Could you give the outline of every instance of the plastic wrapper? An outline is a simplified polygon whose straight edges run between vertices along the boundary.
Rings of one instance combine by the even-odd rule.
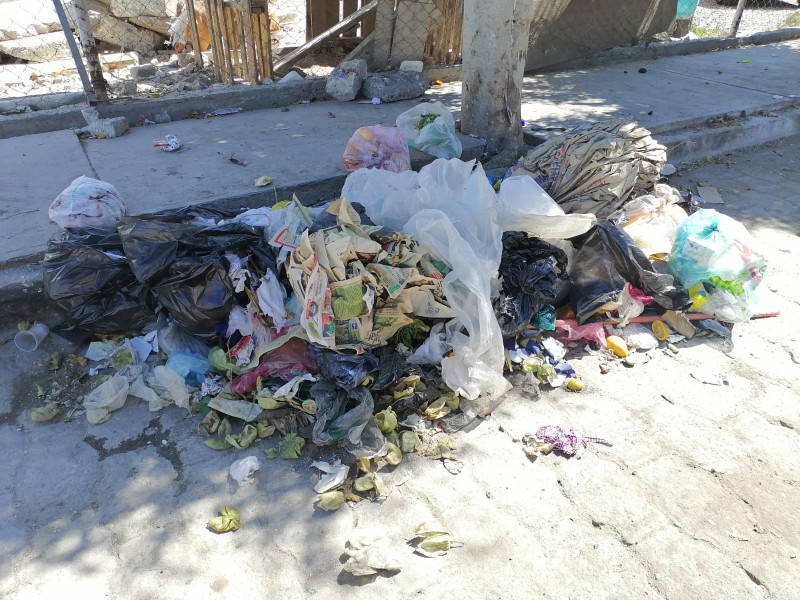
[[[232,463],[229,469],[229,473],[232,479],[236,481],[240,487],[254,482],[253,474],[260,469],[261,465],[260,460],[255,456],[247,456]]]
[[[231,385],[231,390],[235,393],[242,395],[250,393],[256,389],[256,383],[259,377],[264,380],[272,378],[288,381],[296,376],[307,373],[315,374],[319,371],[316,362],[309,352],[308,342],[298,338],[291,338],[282,345],[274,350],[266,353],[261,357],[259,365],[254,369],[235,378]]]
[[[443,323],[438,323],[431,328],[429,337],[408,357],[407,363],[417,365],[434,365],[439,364],[444,356],[449,352],[450,348],[445,335]]]
[[[494,399],[511,387],[502,375],[504,359],[501,332],[492,308],[491,299],[492,282],[499,266],[502,250],[502,232],[496,217],[496,194],[489,183],[481,166],[472,162],[438,159],[418,172],[396,174],[372,170],[357,171],[347,178],[341,196],[365,206],[368,215],[376,224],[411,233],[425,248],[453,269],[443,278],[443,289],[456,318],[446,325],[447,342],[453,349],[453,355],[442,359],[442,376],[447,385],[471,401],[463,404],[465,412],[474,416],[489,405],[486,400],[476,401],[481,394]]]
[[[730,322],[740,322],[748,320],[752,315],[758,300],[758,289],[766,271],[766,262],[763,256],[755,247],[755,242],[741,223],[714,210],[703,209],[698,211],[685,220],[678,228],[669,261],[670,271],[688,288],[700,283],[713,285],[708,300],[702,307],[704,311]]]
[[[345,169],[349,172],[364,168],[374,168],[397,173],[410,170],[411,166],[408,144],[401,130],[395,127],[387,127],[377,125],[358,128],[347,144],[342,158]]]
[[[250,265],[262,275],[268,269],[277,270],[273,253],[260,230],[236,223],[213,227],[191,224],[188,219],[198,214],[205,215],[206,211],[185,210],[142,218],[127,218],[120,221],[119,229],[126,255],[138,280],[150,288],[159,304],[189,333],[202,336],[212,336],[217,325],[226,321],[234,303],[234,289],[228,274],[229,265],[224,256],[224,252],[235,252],[250,256]]]
[[[653,297],[656,303],[667,310],[685,310],[691,303],[687,291],[678,285],[671,275],[658,273],[642,251],[625,232],[612,222],[603,220],[598,222],[595,228],[586,235],[576,254],[572,273],[573,285],[571,293],[571,301],[579,323],[583,324],[607,303],[616,303],[626,284],[630,283]]]
[[[187,384],[199,388],[205,379],[206,374],[211,370],[211,366],[207,358],[203,356],[186,353],[174,353],[169,356],[165,366],[182,376]]]
[[[449,109],[440,102],[419,103],[396,118],[396,126],[401,130],[410,147],[420,150],[439,158],[460,158],[462,151],[462,144],[456,133],[455,121]]]
[[[312,346],[310,351],[316,362],[323,378],[334,380],[339,386],[348,391],[360,386],[368,374],[378,370],[378,360],[376,356],[368,351],[362,354],[346,354],[323,350]]]
[[[88,229],[112,231],[116,229],[116,220],[127,215],[127,208],[117,189],[111,184],[84,176],[77,178],[63,191],[56,198],[49,208],[49,218],[58,225],[65,229]]]
[[[62,240],[50,241],[42,266],[45,292],[63,314],[70,324],[94,333],[118,333],[141,329],[154,318],[148,291],[145,285],[137,281],[124,254],[120,238],[115,232],[92,231],[66,232]]]
[[[208,356],[210,348],[200,339],[190,334],[184,330],[171,319],[160,314],[156,330],[159,349],[169,355],[176,353],[180,353],[193,354],[201,356]]]
[[[493,305],[504,337],[515,336],[523,331],[545,304],[553,304],[557,294],[556,283],[558,279],[568,280],[567,269],[567,257],[564,251],[537,238],[528,237],[521,233],[506,233],[503,237],[504,250],[499,270],[502,281],[502,292]]]
[[[374,402],[369,390],[364,387],[358,387],[346,392],[331,381],[322,381],[311,387],[311,396],[317,403],[317,419],[312,430],[312,441],[319,446],[330,445],[339,442],[359,458],[369,458],[386,453],[386,442],[384,437],[373,418]]]

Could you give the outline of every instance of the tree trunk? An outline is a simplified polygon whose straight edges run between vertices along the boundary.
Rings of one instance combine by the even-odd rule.
[[[486,140],[489,153],[497,156],[498,160],[514,160],[522,149],[521,104],[521,90],[528,47],[530,26],[538,0],[465,0],[463,24],[463,82],[461,128],[462,133],[475,135]]]

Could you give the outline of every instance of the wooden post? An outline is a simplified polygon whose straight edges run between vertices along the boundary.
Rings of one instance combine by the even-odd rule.
[[[219,28],[221,34],[224,51],[223,61],[224,67],[227,72],[227,81],[230,85],[234,83],[234,77],[233,68],[231,60],[232,48],[232,40],[225,37],[223,32],[227,31],[227,22],[222,0],[214,0]]]
[[[268,1],[265,5],[264,11],[261,16],[262,44],[262,52],[264,55],[264,62],[265,66],[264,73],[265,78],[269,78],[271,80],[273,76],[273,61],[271,37],[271,23],[269,13],[269,4]]]
[[[103,75],[102,66],[100,62],[94,37],[91,30],[91,26],[85,0],[73,0],[72,3],[79,40],[87,63],[90,78],[96,101],[101,102],[108,102],[108,87]],[[64,33],[69,36],[69,29]]]
[[[207,18],[207,23],[211,40],[215,76],[218,81],[223,81],[222,60],[222,49],[220,48],[217,29],[215,25],[213,16],[214,12],[211,4],[212,0],[204,0]]]
[[[194,5],[194,0],[186,0],[186,9],[188,13],[193,48],[193,52],[195,59],[195,63],[198,68],[202,68],[203,64],[202,53],[201,54],[198,28],[197,26],[196,13]]]
[[[740,22],[744,12],[747,0],[738,0],[738,2],[734,16],[729,33],[729,37],[736,37],[738,33]]]
[[[241,77],[242,71],[240,64],[242,60],[240,57],[239,46],[235,41],[239,36],[236,34],[238,30],[238,23],[236,19],[237,14],[235,9],[226,8],[223,2],[223,11],[227,11],[226,13],[227,17],[225,27],[225,36],[227,40],[235,74]]]
[[[258,83],[253,24],[252,10],[250,0],[243,0],[242,5],[242,12],[239,14],[242,21],[243,34],[242,47],[248,57],[246,64],[248,80],[252,86]]]

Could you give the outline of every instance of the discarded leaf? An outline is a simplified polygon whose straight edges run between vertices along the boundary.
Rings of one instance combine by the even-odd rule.
[[[220,415],[214,411],[209,411],[204,417],[198,426],[198,433],[201,435],[211,435],[217,432],[220,425]]]
[[[33,321],[28,320],[24,320],[19,322],[18,323],[17,325],[18,331],[28,331],[33,325]]]
[[[289,433],[281,440],[276,447],[265,451],[268,458],[273,458],[296,459],[300,457],[306,441],[295,433]]]
[[[399,447],[400,445],[400,441],[399,436],[397,431],[395,430],[384,435],[388,443],[393,444]]]
[[[219,516],[215,517],[208,521],[207,526],[209,529],[217,533],[221,533],[239,530],[241,523],[241,519],[239,511],[233,507],[225,507],[219,512]]]
[[[217,450],[225,450],[231,448],[231,444],[225,439],[217,438],[212,438],[205,441],[205,445],[212,449]]]
[[[57,405],[53,403],[50,403],[45,406],[35,408],[30,411],[30,417],[32,421],[39,422],[47,422],[57,417],[60,411]]]
[[[318,495],[318,500],[317,504],[318,508],[327,511],[334,511],[339,509],[345,502],[345,497],[343,492],[338,490],[324,493]]]
[[[435,420],[440,419],[459,407],[459,398],[453,391],[442,396],[430,404],[425,411],[426,417],[430,420]]]
[[[436,439],[436,446],[430,451],[425,454],[432,459],[455,458],[452,454],[451,451],[457,447],[455,441],[452,437],[446,436],[442,436]]]
[[[258,395],[258,405],[263,409],[268,410],[272,410],[284,407],[286,404],[286,402],[276,400],[273,396],[269,395]]]
[[[388,447],[388,452],[385,458],[386,462],[391,465],[398,465],[402,460],[402,453],[400,449],[395,445],[389,442]]]
[[[417,433],[412,431],[404,431],[400,437],[400,449],[405,454],[413,452],[419,449],[421,445],[421,441]]]
[[[461,543],[452,541],[449,532],[434,530],[425,525],[420,525],[415,532],[415,537],[411,539],[411,544],[415,546],[415,552],[423,556],[430,557],[434,557],[446,555],[450,549],[462,545]]]
[[[390,408],[388,408],[375,414],[375,418],[379,428],[385,434],[394,431],[397,427],[398,422],[396,413]]]
[[[316,415],[318,408],[317,402],[312,399],[302,401],[301,406],[302,410],[308,414],[312,415]]]
[[[270,177],[266,176],[263,176],[256,178],[254,184],[257,187],[265,187],[271,184],[272,183],[272,179]]]
[[[258,431],[256,426],[247,423],[240,434],[230,434],[225,437],[225,441],[235,448],[240,449],[248,448],[258,437]]]
[[[381,496],[384,494],[385,488],[382,478],[376,473],[369,473],[356,479],[353,486],[356,491],[363,492],[373,490],[377,496]]]
[[[356,464],[358,468],[359,472],[368,473],[372,472],[371,463],[371,459],[365,458],[356,458]]]
[[[260,422],[256,424],[257,434],[259,438],[265,438],[269,437],[274,434],[276,430],[275,426]]]

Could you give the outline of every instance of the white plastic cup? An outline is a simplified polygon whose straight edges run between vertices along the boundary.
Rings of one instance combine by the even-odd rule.
[[[25,331],[21,331],[17,333],[14,339],[15,344],[19,350],[26,352],[35,352],[43,339],[48,335],[49,331],[48,326],[42,323],[36,322],[31,328]]]

